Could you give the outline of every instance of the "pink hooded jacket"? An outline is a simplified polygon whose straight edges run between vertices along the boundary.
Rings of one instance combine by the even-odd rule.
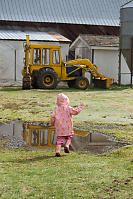
[[[72,115],[76,115],[82,110],[83,106],[83,104],[82,103],[77,106],[79,107],[74,108],[69,106],[70,102],[68,97],[62,93],[59,93],[57,97],[57,106],[53,112],[51,116],[51,125],[56,127],[56,136],[68,136],[73,134],[73,128]]]

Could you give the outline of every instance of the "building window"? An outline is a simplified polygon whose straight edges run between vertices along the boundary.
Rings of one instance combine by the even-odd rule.
[[[45,65],[50,65],[50,49],[43,49],[42,54],[42,64]]]
[[[60,63],[59,50],[54,50],[53,53],[53,64],[59,64]]]
[[[35,49],[33,49],[33,64],[36,65],[41,65],[41,49],[37,48]]]

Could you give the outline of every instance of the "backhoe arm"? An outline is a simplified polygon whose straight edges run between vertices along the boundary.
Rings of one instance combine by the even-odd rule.
[[[94,82],[98,80],[101,80],[100,84],[102,81],[102,80],[106,80],[106,86],[104,87],[109,88],[112,83],[113,83],[114,79],[112,78],[107,77],[103,75],[98,72],[98,67],[94,64],[91,63],[89,59],[74,59],[76,60],[72,60],[68,62],[65,62],[66,65],[72,65],[72,66],[76,65],[76,66],[85,70],[89,72],[90,72],[94,79]],[[101,85],[100,87],[102,87]]]

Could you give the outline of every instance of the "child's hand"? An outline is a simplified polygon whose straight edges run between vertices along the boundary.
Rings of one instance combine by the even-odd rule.
[[[84,104],[82,103],[80,103],[79,106],[84,107]]]
[[[47,123],[47,126],[50,127],[52,125],[49,123]]]

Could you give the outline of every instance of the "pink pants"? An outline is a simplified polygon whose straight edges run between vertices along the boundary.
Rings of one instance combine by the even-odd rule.
[[[69,136],[57,136],[56,143],[56,145],[63,145],[64,144],[64,140],[66,140],[66,142],[70,142],[70,144],[73,136],[71,135]]]
[[[60,155],[61,149],[61,145],[64,144],[64,140],[66,140],[65,147],[69,148],[69,144],[70,145],[72,139],[72,135],[68,136],[57,136],[56,143],[56,153],[59,153]]]

